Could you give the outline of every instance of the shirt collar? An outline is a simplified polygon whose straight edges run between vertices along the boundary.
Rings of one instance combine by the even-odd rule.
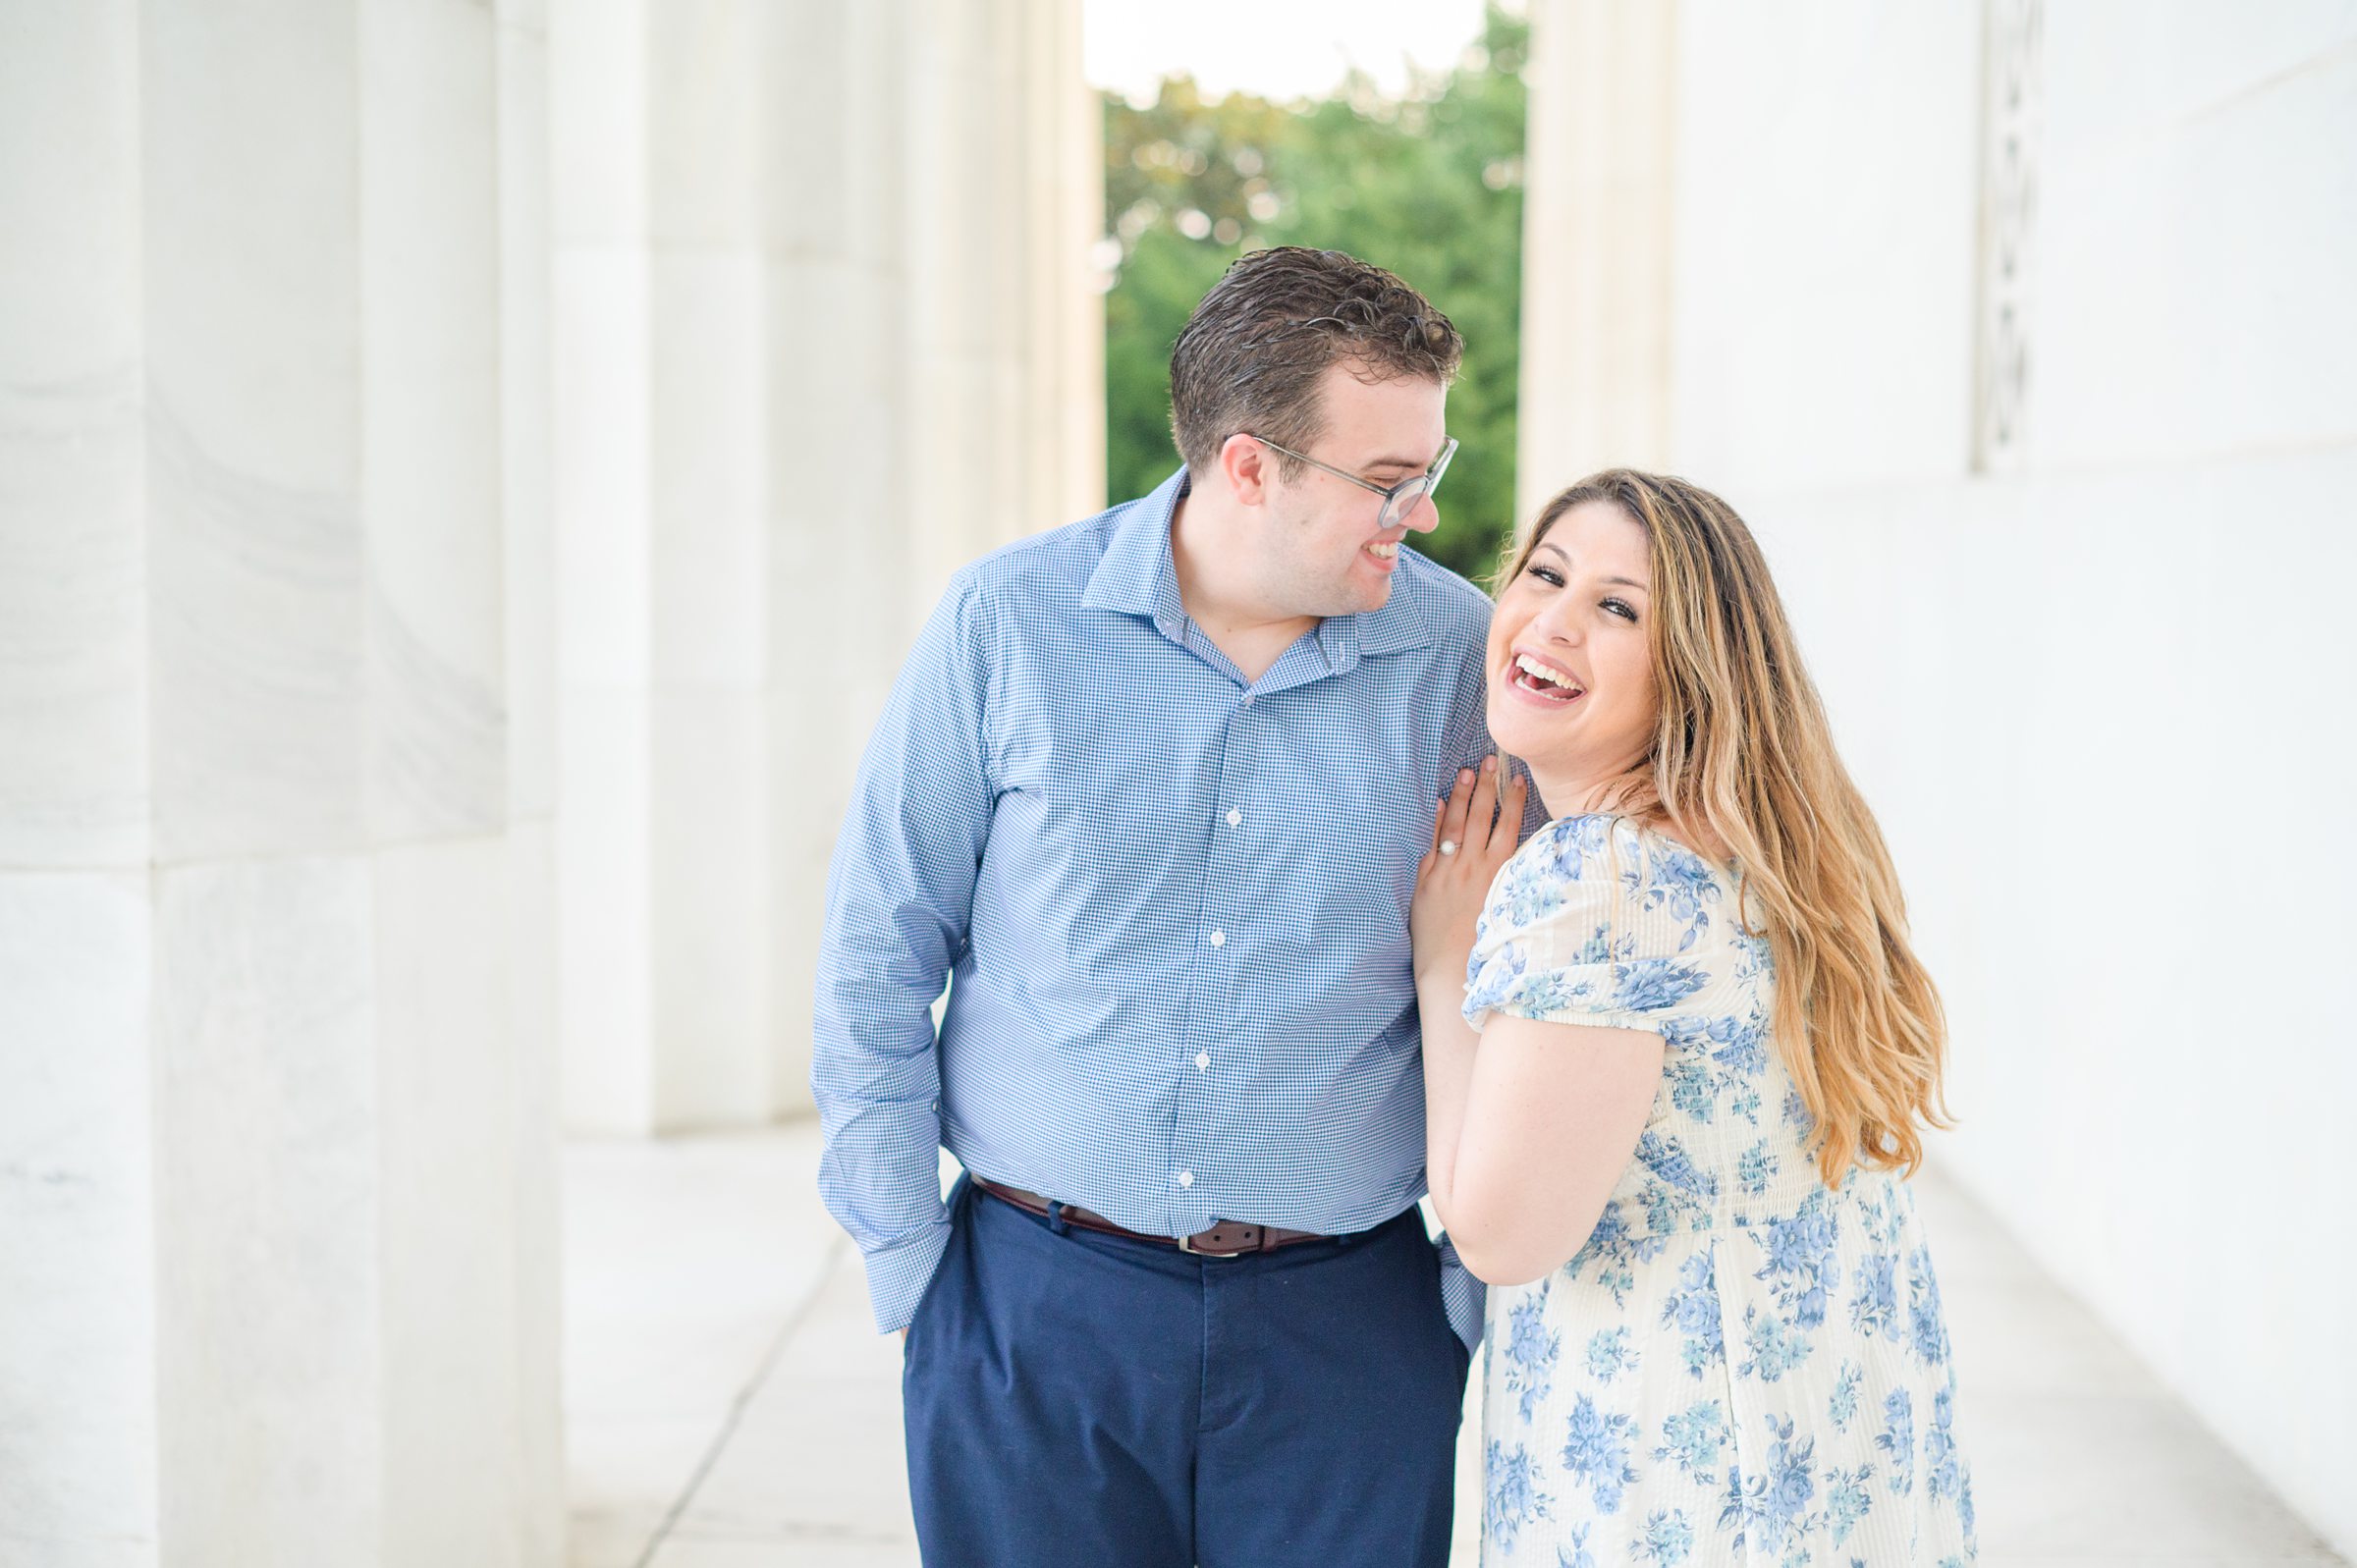
[[[1171,543],[1171,523],[1178,503],[1190,490],[1189,474],[1183,465],[1149,494],[1125,506],[1103,554],[1081,599],[1084,607],[1151,617],[1166,635],[1183,643],[1187,620],[1177,582]],[[1331,670],[1339,673],[1351,667],[1362,657],[1397,653],[1430,645],[1431,629],[1397,577],[1392,595],[1378,611],[1325,618],[1314,636]]]
[[[1182,466],[1153,491],[1124,508],[1099,564],[1091,575],[1082,600],[1083,607],[1151,617],[1166,634],[1182,641],[1186,620],[1177,583],[1171,541],[1171,523],[1178,504],[1189,491],[1188,471]]]

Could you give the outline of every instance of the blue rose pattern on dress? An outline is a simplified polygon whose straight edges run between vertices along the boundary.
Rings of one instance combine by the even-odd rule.
[[[1658,1461],[1670,1461],[1707,1487],[1715,1486],[1721,1450],[1730,1436],[1721,1406],[1714,1400],[1706,1400],[1670,1415],[1662,1425],[1664,1442],[1652,1455]]]
[[[1530,1521],[1548,1519],[1551,1499],[1539,1487],[1537,1466],[1528,1451],[1519,1445],[1507,1450],[1492,1439],[1485,1448],[1485,1487],[1484,1540],[1498,1542],[1503,1550],[1511,1552],[1518,1531]]]
[[[1567,1434],[1562,1452],[1562,1469],[1587,1486],[1600,1512],[1611,1513],[1618,1508],[1624,1487],[1637,1480],[1637,1473],[1628,1460],[1634,1430],[1634,1419],[1624,1414],[1599,1410],[1584,1391],[1566,1421]]]
[[[1686,1562],[1691,1553],[1694,1540],[1693,1531],[1682,1511],[1674,1509],[1655,1510],[1647,1517],[1643,1532],[1634,1543],[1633,1554],[1637,1561],[1656,1564],[1669,1568]]]
[[[1902,1387],[1891,1391],[1885,1400],[1885,1429],[1874,1440],[1887,1456],[1891,1489],[1901,1496],[1913,1489],[1915,1449],[1911,1391]]]
[[[1853,1363],[1844,1362],[1828,1404],[1828,1418],[1836,1433],[1846,1433],[1857,1412],[1859,1387],[1863,1377],[1862,1369]]]
[[[1622,1326],[1599,1331],[1590,1339],[1587,1354],[1588,1374],[1602,1383],[1610,1383],[1615,1378],[1634,1371],[1638,1363],[1638,1351],[1629,1328]]]
[[[1518,1395],[1524,1420],[1528,1422],[1538,1402],[1548,1396],[1553,1371],[1561,1349],[1561,1333],[1547,1328],[1544,1324],[1546,1291],[1543,1281],[1536,1294],[1525,1298],[1512,1312],[1505,1355],[1508,1363],[1505,1379],[1507,1388]]]
[[[1581,1252],[1545,1280],[1491,1290],[1486,1346],[1484,1563],[1594,1568],[1610,1563],[1693,1568],[1754,1563],[1964,1568],[1975,1561],[1970,1472],[1958,1440],[1954,1363],[1930,1250],[1910,1190],[1887,1173],[1855,1169],[1833,1191],[1818,1179],[1810,1115],[1773,1040],[1774,969],[1769,946],[1733,879],[1667,838],[1608,816],[1550,823],[1500,873],[1479,925],[1465,1006],[1476,1027],[1494,1013],[1660,1033],[1666,1048],[1661,1091],[1633,1157]]]

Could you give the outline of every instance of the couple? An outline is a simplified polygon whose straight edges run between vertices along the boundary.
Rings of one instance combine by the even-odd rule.
[[[1841,766],[1754,541],[1724,502],[1681,481],[1617,470],[1572,487],[1542,511],[1489,598],[1400,545],[1438,521],[1431,498],[1453,454],[1443,405],[1463,346],[1448,319],[1392,274],[1337,253],[1284,247],[1241,258],[1196,307],[1172,355],[1173,426],[1185,466],[1150,496],[998,552],[958,575],[905,665],[862,767],[830,877],[815,1031],[825,1199],[863,1250],[879,1328],[904,1332],[908,1479],[931,1568],[1160,1568],[1446,1563],[1463,1381],[1486,1319],[1483,1559],[1502,1564],[1948,1564],[1973,1560],[1970,1488],[1951,1430],[1953,1372],[1924,1231],[1903,1181],[1937,1108],[1945,1031],[1879,832]],[[945,1145],[967,1171],[944,1203],[937,1162]],[[1448,1236],[1435,1245],[1416,1206],[1427,1190]]]

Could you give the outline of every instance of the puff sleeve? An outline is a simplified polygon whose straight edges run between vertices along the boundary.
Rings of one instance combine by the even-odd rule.
[[[1477,1031],[1498,1013],[1551,1022],[1660,1033],[1672,1020],[1697,1008],[1717,982],[1726,953],[1722,944],[1702,940],[1717,921],[1731,918],[1720,909],[1721,885],[1704,861],[1682,846],[1619,818],[1599,814],[1559,819],[1536,833],[1500,871],[1479,923],[1468,969],[1464,1018]]]

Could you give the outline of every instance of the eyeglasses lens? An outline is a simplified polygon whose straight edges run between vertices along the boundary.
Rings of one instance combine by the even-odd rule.
[[[1409,482],[1395,494],[1383,507],[1378,525],[1380,529],[1388,529],[1411,514],[1414,510],[1432,490],[1434,481],[1427,476]]]

